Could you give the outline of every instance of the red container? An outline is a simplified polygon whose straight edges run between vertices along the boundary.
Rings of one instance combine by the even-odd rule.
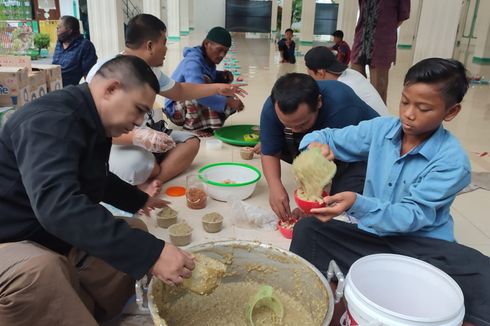
[[[283,223],[282,224],[280,219],[278,223],[278,228],[280,232],[284,237],[288,239],[292,239],[293,233],[293,228],[294,224],[298,221],[294,218],[293,218],[288,222],[290,226],[291,227],[286,227]]]
[[[307,201],[300,199],[297,195],[297,190],[295,190],[294,194],[294,198],[296,203],[301,210],[308,214],[310,213],[311,209],[325,207],[325,202],[320,203],[316,201]],[[322,195],[323,197],[328,196],[328,194],[325,190]]]

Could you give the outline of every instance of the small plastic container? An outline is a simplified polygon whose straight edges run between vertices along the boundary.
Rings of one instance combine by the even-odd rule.
[[[185,246],[191,243],[193,229],[185,222],[181,222],[183,223],[179,223],[171,225],[168,229],[171,242],[173,244],[177,246]]]
[[[222,147],[223,143],[221,140],[217,139],[207,139],[206,142],[206,149],[209,150],[220,150]]]
[[[293,228],[295,224],[297,221],[294,217],[287,222],[284,222],[280,220],[278,222],[278,228],[280,232],[284,237],[288,239],[292,239],[293,233]]]
[[[172,186],[168,188],[167,188],[165,192],[167,196],[176,197],[184,196],[186,192],[186,190],[184,187],[178,186]]]
[[[211,213],[204,215],[202,218],[202,224],[205,231],[209,233],[216,233],[220,231],[221,231],[223,223],[223,217],[221,214],[217,213]]]
[[[178,213],[177,211],[169,207],[164,207],[161,211],[157,213],[157,224],[159,227],[166,228],[170,227],[172,225],[177,223],[177,219]]]
[[[192,209],[202,209],[206,207],[207,201],[207,187],[205,183],[199,179],[198,175],[190,175],[186,177],[186,198],[187,206]]]
[[[311,212],[311,209],[325,207],[325,202],[311,201],[307,201],[302,199],[298,197],[297,192],[295,189],[294,196],[295,201],[300,209],[304,212],[308,214]],[[328,194],[325,190],[322,195],[323,197],[328,196]]]
[[[254,156],[254,149],[251,147],[244,147],[240,149],[240,155],[242,159],[247,160],[252,160]]]

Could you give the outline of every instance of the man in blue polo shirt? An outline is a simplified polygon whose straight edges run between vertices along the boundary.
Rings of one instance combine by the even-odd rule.
[[[298,73],[291,73],[283,76],[277,80],[272,90],[271,95],[266,101],[262,110],[260,123],[261,155],[263,171],[270,190],[269,200],[271,207],[278,217],[282,219],[288,219],[291,215],[288,194],[281,181],[281,169],[280,160],[290,163],[299,153],[299,144],[305,134],[316,130],[320,130],[328,127],[333,128],[355,125],[364,120],[368,120],[379,116],[376,112],[358,97],[350,87],[337,81],[315,81],[310,75]],[[333,194],[347,190],[361,193],[363,188],[366,170],[366,162],[348,163],[337,161],[337,173],[332,182],[330,193]]]

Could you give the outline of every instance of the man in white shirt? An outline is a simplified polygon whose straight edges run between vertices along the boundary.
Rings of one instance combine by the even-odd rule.
[[[385,104],[372,84],[360,73],[352,69],[348,69],[347,66],[339,62],[336,57],[330,49],[324,46],[318,46],[309,50],[305,56],[305,63],[307,68],[308,74],[317,80],[336,80],[345,84],[352,88],[356,94],[367,104],[382,116],[390,115]]]
[[[160,191],[162,184],[178,175],[190,166],[199,149],[199,139],[194,133],[173,130],[170,135],[144,127],[134,130],[120,137],[114,138],[109,162],[111,171],[130,184],[136,185],[142,190],[153,196]],[[243,95],[243,90],[235,85],[218,83],[212,84],[202,84],[178,83],[166,76],[159,68],[163,64],[167,50],[166,26],[161,20],[154,16],[147,14],[139,14],[131,19],[128,23],[125,38],[126,47],[121,55],[132,55],[142,58],[151,66],[159,82],[160,88],[160,95],[175,100],[195,99],[217,94],[226,96]],[[89,81],[106,60],[97,63],[88,74],[86,80]]]

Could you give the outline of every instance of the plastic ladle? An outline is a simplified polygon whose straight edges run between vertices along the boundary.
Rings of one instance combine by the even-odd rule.
[[[265,307],[273,311],[276,316],[277,316],[281,321],[284,315],[284,311],[282,303],[273,294],[273,288],[268,285],[263,285],[255,295],[251,301],[246,306],[246,310],[247,322],[249,326],[255,326],[255,323],[253,319],[254,310],[261,307]]]

